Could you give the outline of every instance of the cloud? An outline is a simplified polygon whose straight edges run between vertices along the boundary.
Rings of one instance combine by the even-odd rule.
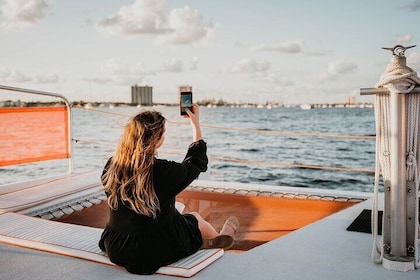
[[[408,9],[414,11],[420,10],[420,0],[415,0],[410,3],[406,4],[402,6],[401,7],[401,8]]]
[[[100,67],[101,71],[107,78],[103,78],[91,77],[83,78],[83,80],[94,83],[114,83],[123,85],[140,83],[144,78],[145,76],[154,75],[155,73],[146,69],[141,63],[133,64],[133,65],[125,63],[117,59],[109,59],[103,63]]]
[[[26,75],[15,69],[3,68],[4,69],[0,69],[0,78],[8,82],[28,82],[32,80],[30,76]]]
[[[57,74],[38,74],[33,77],[33,82],[38,83],[57,83],[59,80],[59,78]]]
[[[412,41],[413,37],[413,35],[411,34],[405,34],[407,35],[397,37],[396,39],[396,43],[402,45],[406,43],[408,43]]]
[[[198,65],[199,59],[198,57],[193,57],[191,61],[190,62],[190,67],[189,67],[191,71],[196,71],[198,69]]]
[[[347,62],[343,60],[336,60],[338,61],[333,61],[328,64],[328,66],[327,71],[318,75],[318,79],[321,80],[334,80],[339,76],[345,74],[356,73],[357,71],[357,65]]]
[[[82,78],[83,81],[86,81],[90,83],[101,84],[108,84],[114,82],[111,79],[107,78]]]
[[[112,33],[119,33],[125,35],[140,35],[161,34],[171,32],[171,30],[168,25],[168,18],[167,20],[168,8],[164,0],[137,0],[131,5],[123,6],[114,14],[99,22],[96,26],[100,29]]]
[[[267,62],[259,62],[253,59],[251,59],[245,58],[238,61],[233,64],[226,67],[221,72],[239,74],[252,76],[253,75],[266,75],[270,68],[270,64]]]
[[[177,8],[172,10],[169,15],[169,25],[173,31],[160,39],[165,43],[176,44],[187,44],[199,41],[212,35],[214,27],[211,23],[205,23],[201,15],[199,15],[198,11],[194,10],[187,6],[183,8]]]
[[[178,59],[172,59],[168,61],[167,61],[164,66],[162,70],[162,71],[167,72],[183,72],[183,67],[182,62]]]
[[[117,59],[110,59],[101,65],[101,71],[106,74],[113,76],[128,75],[140,75],[138,76],[152,75],[155,73],[154,72],[146,70],[144,66],[140,63],[135,63],[137,64],[131,65],[127,64]]]
[[[279,54],[289,54],[309,56],[323,56],[327,54],[324,52],[314,51],[310,51],[304,50],[303,45],[304,47],[304,41],[302,40],[295,40],[293,41],[289,41],[274,45],[260,45],[249,47],[249,50],[253,51],[262,52],[271,52]],[[247,47],[242,44],[237,42],[236,41],[235,46],[242,47]]]
[[[420,73],[420,52],[412,52],[414,53],[410,53],[407,57],[407,65],[417,72]]]
[[[298,54],[304,52],[302,51],[303,41],[299,40],[294,40],[296,41],[291,41],[285,42],[275,45],[270,45],[272,46],[266,45],[262,45],[256,46],[249,48],[253,51],[268,51],[270,52],[281,53]]]
[[[56,74],[35,74],[33,75],[25,74],[15,69],[3,68],[1,69],[0,70],[0,79],[7,82],[18,83],[30,82],[35,83],[42,84],[53,83],[57,83],[59,80],[59,76]]]
[[[282,76],[271,73],[267,77],[268,82],[280,87],[290,87],[295,85],[296,84],[292,81]]]
[[[8,30],[22,30],[33,26],[37,24],[48,15],[49,11],[52,6],[52,1],[38,0],[3,0],[3,1],[0,7],[1,20],[1,28]]]
[[[210,23],[205,23],[201,15],[195,10],[187,6],[170,10],[165,1],[166,0],[136,0],[132,5],[122,6],[116,13],[97,23],[96,27],[101,31],[112,34],[118,34],[134,36],[141,36],[145,35],[152,36],[159,42],[167,44],[188,44],[201,41],[210,38],[214,33],[214,26]]]

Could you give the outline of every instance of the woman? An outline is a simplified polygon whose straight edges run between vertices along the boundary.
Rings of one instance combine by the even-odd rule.
[[[110,208],[110,218],[99,242],[99,247],[106,252],[113,263],[125,267],[129,272],[137,274],[152,274],[162,266],[167,265],[194,253],[200,248],[230,248],[233,244],[233,235],[237,229],[239,224],[235,217],[230,217],[225,223],[220,233],[197,213],[181,214],[175,209],[175,196],[187,187],[202,172],[206,171],[208,161],[206,153],[206,144],[202,138],[199,119],[199,105],[193,104],[192,111],[187,110],[193,132],[193,140],[182,163],[158,159],[155,156],[156,150],[164,143],[165,119],[160,113],[153,111],[144,111],[130,120],[126,127],[114,156],[108,160],[102,176],[102,180],[108,199],[108,204]]]

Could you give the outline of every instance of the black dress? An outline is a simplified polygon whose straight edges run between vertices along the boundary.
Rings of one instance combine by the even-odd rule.
[[[202,139],[190,145],[186,156],[182,163],[158,159],[155,160],[153,172],[155,191],[160,203],[161,208],[155,219],[136,213],[120,201],[117,211],[110,209],[110,219],[102,234],[99,244],[100,249],[105,251],[113,263],[126,268],[129,272],[137,274],[152,274],[162,266],[167,265],[196,252],[202,244],[202,239],[197,220],[193,215],[187,214],[182,215],[175,209],[175,196],[187,187],[202,172],[206,171],[208,161],[206,153],[206,144]],[[109,160],[103,172],[109,167]]]

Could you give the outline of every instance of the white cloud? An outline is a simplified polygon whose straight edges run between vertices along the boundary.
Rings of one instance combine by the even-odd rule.
[[[284,87],[290,87],[295,85],[296,84],[292,81],[282,76],[274,74],[272,74],[272,73],[268,75],[267,80],[271,83],[277,86]]]
[[[198,69],[198,65],[199,59],[198,57],[193,57],[191,61],[190,62],[190,70],[192,71],[196,71]]]
[[[101,65],[101,70],[106,74],[108,74],[112,76],[123,75],[150,75],[155,74],[151,71],[146,70],[144,66],[140,63],[139,63],[132,65],[127,64],[117,59],[110,59]]]
[[[164,0],[137,0],[131,5],[123,6],[113,15],[99,22],[97,26],[100,30],[107,31],[111,33],[118,33],[127,35],[160,34],[170,32],[172,32],[168,26],[168,21],[167,17],[168,13],[168,8]]]
[[[417,72],[420,73],[420,52],[411,52],[407,57],[407,65]]]
[[[108,84],[114,82],[111,79],[107,78],[82,78],[83,81],[86,81],[90,83],[101,84]]]
[[[210,23],[205,23],[201,15],[195,10],[187,6],[183,8],[177,8],[172,10],[169,15],[169,24],[173,32],[168,34],[162,38],[162,42],[173,44],[187,44],[199,41],[208,37],[212,35],[213,31],[213,25]]]
[[[187,6],[170,10],[166,4],[166,0],[136,0],[132,5],[122,6],[116,13],[101,21],[96,25],[99,30],[111,34],[134,35],[145,35],[154,36],[158,42],[173,44],[188,44],[202,41],[214,35],[214,29],[211,23],[205,23],[201,15],[195,10]]]
[[[413,37],[413,35],[411,34],[405,34],[407,35],[397,37],[396,39],[396,43],[401,45],[405,45],[403,44],[408,43],[412,41]]]
[[[37,74],[33,77],[33,81],[36,83],[57,83],[59,80],[59,78],[57,74]]]
[[[56,83],[60,80],[57,74],[26,74],[19,71],[15,69],[3,68],[1,69],[0,70],[0,79],[6,82],[17,83],[29,82],[41,84],[52,83]]]
[[[162,70],[162,71],[169,72],[181,72],[183,71],[183,67],[182,62],[178,59],[172,59],[168,61],[167,61],[164,66]]]
[[[100,78],[85,78],[84,80],[97,83],[107,82],[107,81],[123,85],[140,83],[144,78],[146,76],[150,75],[154,75],[154,71],[149,71],[140,63],[135,64],[133,65],[125,63],[117,59],[109,59],[100,66],[101,70],[107,77],[106,79]]]
[[[125,75],[129,73],[130,71],[128,65],[123,63],[120,61],[116,59],[110,59],[108,60],[100,66],[102,72],[106,74],[111,76],[118,75]]]
[[[288,53],[295,54],[302,53],[302,51],[303,41],[299,40],[293,40],[295,41],[290,41],[281,43],[276,45],[261,45],[252,47],[251,50],[256,51],[266,51],[278,53]]]
[[[1,25],[2,29],[13,30],[20,30],[31,27],[37,24],[46,17],[52,5],[52,1],[38,0],[4,0],[0,7],[0,12],[2,20]]]
[[[321,80],[334,80],[340,75],[354,73],[358,72],[357,71],[357,65],[347,62],[343,60],[336,60],[338,61],[333,61],[328,64],[328,66],[327,71],[318,75],[318,79]]]
[[[420,10],[420,0],[416,0],[412,1],[412,2],[402,6],[400,7],[405,8],[415,11]]]
[[[15,70],[16,69],[2,68],[4,69],[0,69],[0,78],[8,82],[28,82],[32,80],[29,76],[24,74],[19,71]]]
[[[238,61],[233,64],[228,66],[224,68],[222,72],[238,74],[253,75],[260,75],[264,74],[266,75],[270,68],[270,64],[267,62],[259,62],[253,59],[246,58]]]

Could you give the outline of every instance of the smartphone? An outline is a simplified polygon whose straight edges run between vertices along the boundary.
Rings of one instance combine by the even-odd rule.
[[[183,116],[187,115],[186,110],[187,108],[192,111],[192,106],[193,102],[192,95],[192,87],[188,86],[183,86],[179,88],[179,99],[180,115]]]

